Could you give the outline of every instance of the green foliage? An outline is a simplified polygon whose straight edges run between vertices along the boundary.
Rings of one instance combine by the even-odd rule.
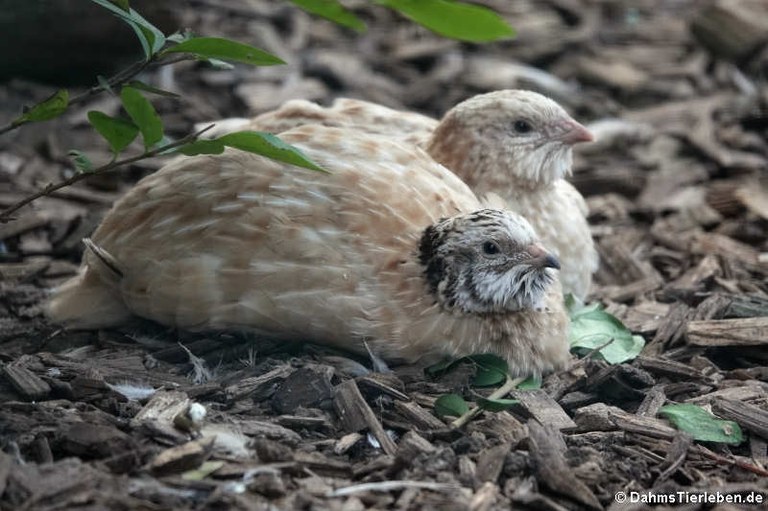
[[[150,102],[137,90],[128,86],[122,87],[121,96],[123,107],[138,128],[142,135],[143,140],[146,149],[150,149],[162,140],[163,136],[163,125],[159,116]]]
[[[497,13],[485,7],[448,0],[378,0],[379,3],[397,11],[413,21],[420,24],[438,34],[450,38],[471,42],[485,42],[514,37],[515,31]]]
[[[35,105],[5,126],[0,127],[0,135],[28,122],[49,120],[63,114],[71,104],[78,103],[96,93],[120,88],[121,101],[131,121],[91,110],[88,115],[89,121],[108,143],[115,157],[111,162],[96,168],[82,152],[74,150],[69,152],[79,173],[71,178],[52,185],[21,200],[0,212],[0,221],[7,221],[15,211],[53,190],[72,184],[89,173],[99,173],[143,158],[176,150],[186,154],[220,154],[227,146],[263,155],[276,160],[315,170],[324,170],[298,150],[270,134],[254,132],[233,133],[215,140],[198,140],[198,134],[189,135],[174,143],[163,135],[163,123],[151,103],[143,96],[142,92],[173,97],[177,94],[147,85],[134,78],[151,64],[166,65],[188,55],[204,60],[217,67],[229,66],[228,61],[260,66],[284,64],[281,59],[255,47],[226,39],[211,37],[194,37],[186,32],[167,36],[130,6],[129,0],[91,0],[133,28],[142,47],[145,58],[108,79],[97,77],[98,86],[70,100],[68,91],[60,90],[51,97]],[[487,8],[448,0],[377,0],[381,4],[400,12],[411,19],[444,36],[475,42],[490,41],[514,35],[514,31],[495,13]],[[305,10],[356,30],[365,30],[365,24],[336,0],[288,0]],[[506,366],[484,365],[479,358],[476,385],[494,385],[508,379]],[[117,156],[135,140],[140,132],[146,149],[143,154],[118,161]]]
[[[71,150],[67,153],[73,161],[75,167],[79,173],[90,173],[94,171],[94,166],[90,159],[86,155],[80,151],[75,150]]]
[[[199,140],[181,147],[178,151],[186,155],[209,154],[221,154],[226,146],[265,156],[272,159],[308,169],[319,171],[324,171],[324,169],[310,160],[296,148],[284,142],[273,134],[253,131],[242,131],[228,134],[213,140]]]
[[[737,445],[743,442],[744,438],[740,427],[736,422],[720,419],[711,414],[702,407],[691,404],[665,405],[658,411],[679,429],[691,435],[694,439],[699,441],[723,443]]]
[[[476,399],[476,404],[485,411],[496,412],[504,411],[519,403],[519,401],[515,399],[502,399],[504,398],[491,399],[478,396]]]
[[[513,379],[510,374],[507,362],[495,354],[476,354],[449,361],[445,361],[427,368],[426,372],[433,376],[445,373],[460,362],[467,361],[475,364],[476,370],[472,383],[472,387],[486,387],[500,384],[504,385],[495,392],[501,391],[501,395],[492,394],[486,397],[475,394],[475,403],[479,409],[492,412],[496,412],[506,410],[519,402],[513,399],[504,399],[502,396],[514,388],[523,389],[539,388],[541,384],[540,379],[531,377],[521,383],[515,384],[518,380]],[[450,394],[439,397],[435,404],[435,411],[438,416],[451,415],[464,416],[469,410],[469,406],[463,398],[455,394]],[[501,390],[506,387],[506,391]],[[452,413],[447,413],[448,409]],[[464,412],[456,413],[460,410]]]
[[[135,89],[139,90],[153,94],[165,97],[175,98],[176,99],[181,97],[180,95],[173,92],[154,87],[137,80],[131,80],[127,85]]]
[[[67,110],[69,99],[69,92],[63,89],[58,91],[50,97],[35,105],[29,109],[10,123],[16,126],[29,122],[42,121],[52,119],[59,116]]]
[[[129,0],[110,0],[110,2],[114,4],[120,8],[124,11],[129,12],[130,10],[130,5]]]
[[[89,121],[93,126],[107,141],[115,156],[116,156],[132,142],[137,136],[139,132],[139,128],[133,123],[127,120],[120,118],[111,117],[99,111],[91,111],[87,113]]]
[[[161,54],[178,53],[188,53],[204,59],[219,59],[227,61],[239,62],[257,66],[265,66],[286,64],[285,62],[277,57],[252,46],[222,38],[208,37],[196,37],[181,42],[164,50]]]
[[[643,349],[645,342],[642,336],[634,335],[614,316],[607,312],[599,304],[581,305],[569,294],[566,301],[571,321],[570,338],[571,348],[581,352],[586,352],[600,348],[599,354],[607,363],[618,364],[636,358]]]
[[[517,385],[517,390],[534,390],[542,388],[542,381],[541,377],[537,376],[531,376],[522,382]]]
[[[103,7],[122,20],[132,28],[136,34],[142,47],[146,60],[149,60],[163,48],[166,43],[165,35],[156,27],[145,19],[138,13],[130,7],[125,11],[124,7],[128,2],[120,2],[120,6],[109,0],[90,0]]]
[[[449,416],[454,416],[458,417],[463,415],[469,411],[469,406],[463,398],[457,394],[447,394],[441,396],[435,401],[434,406],[435,413],[440,417]]]
[[[464,358],[476,364],[477,368],[472,385],[478,387],[486,387],[501,384],[506,380],[509,370],[507,362],[496,355],[490,354],[476,354]]]
[[[364,31],[366,28],[366,24],[351,12],[345,8],[336,0],[288,0],[308,12],[332,21],[343,26],[350,28],[357,31]]]

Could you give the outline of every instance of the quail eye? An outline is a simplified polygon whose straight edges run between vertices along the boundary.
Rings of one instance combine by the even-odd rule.
[[[482,247],[483,251],[486,255],[494,255],[500,253],[500,249],[498,245],[494,242],[490,241],[485,241],[487,242],[484,242]]]
[[[523,134],[529,133],[533,128],[529,122],[525,120],[516,120],[513,125],[514,130],[518,133]]]

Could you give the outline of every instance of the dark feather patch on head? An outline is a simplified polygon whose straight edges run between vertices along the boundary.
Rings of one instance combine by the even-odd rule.
[[[445,263],[442,257],[437,256],[437,250],[439,246],[443,241],[444,237],[443,233],[433,225],[429,225],[424,231],[421,237],[419,245],[419,260],[425,268],[425,276],[432,292],[436,293],[440,281],[443,279],[445,271]]]

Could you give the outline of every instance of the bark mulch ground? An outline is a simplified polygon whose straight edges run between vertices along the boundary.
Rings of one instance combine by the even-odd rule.
[[[157,98],[169,136],[184,136],[196,122],[259,113],[294,97],[326,102],[343,95],[437,115],[472,94],[503,88],[532,88],[552,96],[594,131],[599,141],[577,151],[573,182],[589,200],[591,222],[602,260],[592,296],[647,341],[640,358],[618,365],[583,358],[565,372],[546,377],[542,390],[514,393],[521,403],[509,411],[483,414],[457,432],[432,413],[435,398],[451,391],[470,396],[471,367],[465,365],[439,378],[427,377],[421,367],[400,367],[385,375],[366,372],[362,361],[315,346],[281,345],[239,334],[193,335],[143,323],[101,332],[64,331],[44,320],[40,308],[48,290],[75,273],[82,249],[80,239],[87,236],[113,201],[140,177],[162,166],[162,158],[139,162],[122,172],[89,180],[38,201],[0,231],[0,509],[335,509],[647,509],[648,503],[621,503],[616,495],[668,498],[667,509],[765,509],[768,492],[768,14],[761,0],[701,2],[691,0],[622,2],[605,0],[485,1],[508,18],[520,34],[515,41],[477,46],[442,39],[368,2],[350,2],[370,28],[359,35],[305,14],[285,2],[192,0],[179,3],[178,22],[207,35],[225,35],[279,54],[289,66],[215,71],[190,62],[178,65],[173,73],[148,73],[146,81],[180,90],[183,99]],[[103,162],[109,154],[85,122],[88,109],[117,113],[118,99],[101,94],[54,122],[25,127],[0,137],[0,206],[6,207],[38,188],[72,173],[66,151],[74,147]],[[693,441],[656,414],[668,403],[697,403],[742,426],[746,441],[736,446]],[[4,122],[56,89],[16,78],[0,86],[0,118]],[[743,503],[701,501],[706,499],[729,496]],[[208,415],[195,421],[201,404]]]

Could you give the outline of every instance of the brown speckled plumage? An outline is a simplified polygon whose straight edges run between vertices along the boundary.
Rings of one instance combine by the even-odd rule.
[[[110,257],[109,265],[91,249],[86,251],[81,274],[55,292],[48,308],[51,318],[73,327],[92,328],[119,324],[134,314],[187,330],[236,329],[258,331],[284,338],[309,340],[363,352],[363,340],[384,360],[412,360],[490,351],[505,357],[517,374],[545,372],[562,366],[568,358],[567,327],[555,260],[542,251],[529,224],[514,213],[485,208],[462,181],[419,149],[388,138],[321,126],[302,126],[280,136],[332,172],[327,174],[300,169],[240,151],[180,159],[144,179],[116,204],[93,235],[92,244]]]
[[[440,122],[419,114],[394,110],[365,101],[341,98],[327,109],[304,100],[290,101],[277,110],[263,114],[251,120],[234,118],[220,127],[222,131],[247,128],[278,133],[295,126],[309,123],[353,127],[358,130],[388,136],[423,147],[433,158],[453,171],[481,197],[492,192],[502,197],[510,208],[528,219],[545,245],[558,255],[562,263],[561,278],[564,290],[583,298],[588,293],[593,273],[597,268],[598,258],[586,219],[587,207],[583,198],[575,188],[563,178],[571,172],[572,144],[592,139],[589,133],[568,115],[559,104],[537,93],[519,90],[503,90],[473,97],[451,109]],[[523,133],[516,132],[517,121],[526,122],[531,130]]]

